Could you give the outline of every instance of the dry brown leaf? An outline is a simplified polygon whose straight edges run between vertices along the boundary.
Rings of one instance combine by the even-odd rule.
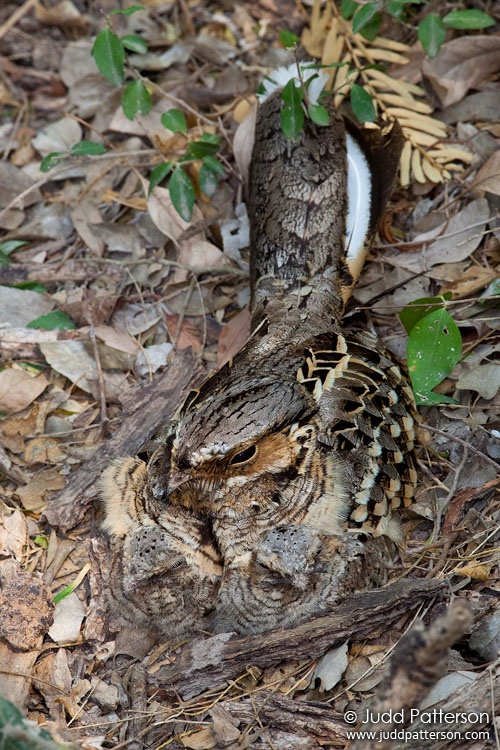
[[[347,641],[336,648],[329,650],[320,660],[317,665],[313,674],[313,679],[319,679],[320,683],[320,692],[328,691],[335,687],[341,679],[348,665],[348,643]]]
[[[150,216],[157,228],[177,245],[181,235],[202,219],[202,214],[198,205],[194,205],[191,222],[186,222],[181,218],[174,207],[167,189],[156,187],[148,198],[148,208]],[[205,241],[205,235],[202,231],[182,242],[181,251],[181,257],[193,261],[196,257],[196,246],[200,247],[199,243]],[[175,281],[179,283],[189,277],[189,271],[181,268],[176,268],[174,277]],[[191,266],[191,263],[179,259],[180,263]],[[147,182],[143,180],[143,185],[147,194]],[[215,246],[210,246],[216,250]]]
[[[138,352],[140,348],[138,343],[134,338],[124,331],[118,330],[114,327],[102,325],[103,326],[96,326],[94,330],[97,338],[111,348],[134,355]]]
[[[500,45],[498,36],[474,35],[457,38],[443,45],[438,55],[433,59],[425,59],[422,68],[424,74],[429,80],[439,98],[443,109],[463,98],[468,90],[487,80],[493,74],[500,70]]]
[[[198,731],[181,736],[179,738],[183,746],[192,750],[210,750],[215,747],[215,740],[211,728],[206,727]]]
[[[24,458],[27,465],[34,465],[42,463],[53,464],[63,463],[68,457],[62,445],[60,445],[56,439],[40,436],[26,442]]]
[[[454,568],[453,573],[459,575],[472,578],[473,580],[482,581],[487,581],[491,578],[492,566],[490,565],[484,565],[471,563],[458,567]]]
[[[183,243],[178,258],[178,262],[191,268],[203,270],[207,268],[213,268],[222,266],[227,264],[227,260],[223,253],[217,246],[206,240],[197,238],[193,238],[193,240]]]
[[[23,370],[15,368],[9,368],[0,372],[0,411],[8,413],[13,413],[21,411],[31,404],[45,389],[50,384],[43,374],[33,377]]]
[[[479,170],[471,187],[481,191],[485,191],[496,195],[500,195],[500,149],[496,150]]]
[[[391,263],[411,271],[418,273],[424,268],[429,268],[434,265],[461,261],[468,257],[480,244],[486,224],[490,217],[490,209],[487,201],[483,198],[479,198],[470,203],[450,219],[431,231],[417,236],[414,241],[422,244],[422,249],[416,252],[405,252],[391,258]]]
[[[471,357],[471,361],[465,360],[460,366],[460,376],[456,384],[456,389],[477,391],[481,397],[487,400],[494,399],[500,388],[500,364],[496,362],[487,362],[483,364],[478,363],[477,359]]]
[[[25,326],[33,320],[48,313],[54,309],[55,305],[54,301],[47,296],[30,290],[25,290],[4,286],[0,286],[0,324],[9,325],[16,328]]]
[[[81,389],[92,393],[92,383],[97,381],[97,371],[95,362],[86,349],[82,341],[65,341],[47,342],[39,345],[45,358],[54,370],[62,374]]]
[[[249,111],[247,115],[240,123],[235,133],[233,141],[233,147],[234,157],[237,165],[244,185],[248,184],[249,173],[254,139],[255,124],[257,111],[257,107],[253,106]]]
[[[242,347],[248,338],[250,331],[251,316],[248,309],[244,308],[236,315],[232,317],[222,329],[218,340],[217,359],[217,367],[219,368],[233,357]]]
[[[38,1],[35,6],[35,13],[36,17],[41,23],[46,25],[69,29],[83,33],[88,29],[88,21],[70,0],[63,0],[52,7],[46,8]]]
[[[85,614],[84,608],[77,594],[74,592],[56,604],[53,621],[52,625],[48,631],[48,635],[57,643],[72,643],[77,641]]]
[[[105,240],[101,233],[102,217],[97,207],[94,203],[87,201],[83,201],[71,209],[71,218],[75,229],[82,240],[92,253],[97,257],[103,257],[105,246]]]
[[[72,677],[68,663],[68,654],[67,650],[60,648],[53,652],[49,652],[41,657],[36,666],[34,672],[38,679],[37,686],[38,690],[44,697],[48,701],[49,705],[62,696],[69,694],[72,684]]]
[[[76,120],[68,117],[64,117],[48,125],[40,130],[32,140],[33,147],[43,156],[55,151],[59,152],[70,149],[74,145],[82,140],[82,127]]]
[[[19,498],[24,508],[29,511],[39,512],[44,505],[46,496],[50,493],[63,489],[66,483],[65,479],[61,472],[60,467],[51,467],[35,474],[26,485],[18,487],[15,492],[15,496]]]
[[[25,172],[7,161],[2,161],[0,164],[0,208],[4,208],[19,194],[24,193],[21,205],[23,208],[39,202],[41,199],[41,194],[38,188],[31,191],[36,179],[31,179]]]
[[[173,349],[173,345],[167,341],[162,344],[154,344],[139,351],[134,364],[134,371],[141,376],[148,376],[157,371],[160,367],[164,367],[167,363],[168,357]]]
[[[370,658],[363,656],[359,656],[350,660],[345,675],[345,680],[350,688],[354,692],[371,690],[383,679],[383,670],[375,666]]]
[[[12,558],[21,562],[25,545],[26,546],[28,530],[25,515],[18,509],[8,515],[6,511],[2,511],[0,518],[0,558]]]
[[[202,348],[202,342],[201,342],[198,329],[190,322],[184,319],[179,329],[179,315],[165,314],[165,321],[171,338],[174,342],[178,350],[190,347],[197,353],[201,352]]]
[[[497,270],[480,266],[472,265],[460,274],[460,277],[454,281],[441,288],[440,294],[444,294],[451,292],[453,299],[460,299],[472,296],[484,288],[498,277],[499,274]]]
[[[220,705],[216,705],[209,711],[213,721],[213,730],[216,742],[222,747],[226,747],[238,741],[240,734],[238,727],[239,721],[236,719]]]

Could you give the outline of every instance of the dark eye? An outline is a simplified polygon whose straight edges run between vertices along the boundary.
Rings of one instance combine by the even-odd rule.
[[[256,446],[253,445],[240,452],[236,454],[232,457],[230,461],[231,465],[237,465],[246,463],[255,457],[257,450]]]

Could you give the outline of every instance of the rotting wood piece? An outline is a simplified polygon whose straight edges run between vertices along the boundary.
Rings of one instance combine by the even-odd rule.
[[[223,686],[246,670],[248,666],[267,667],[291,659],[314,659],[320,657],[329,649],[352,637],[358,639],[366,637],[381,625],[386,627],[411,609],[416,609],[420,603],[434,596],[439,596],[446,586],[441,581],[404,579],[393,583],[384,588],[352,595],[327,616],[311,620],[291,629],[278,629],[262,634],[243,637],[228,633],[219,634],[202,641],[198,639],[187,644],[173,663],[160,669],[152,679],[160,687],[168,692],[172,690],[186,700],[207,690]]]
[[[129,411],[114,434],[99,447],[91,460],[84,463],[73,475],[64,489],[50,500],[43,514],[46,521],[52,526],[60,527],[64,532],[75,527],[82,521],[88,508],[96,498],[96,482],[113,459],[122,455],[133,455],[139,452],[147,441],[154,435],[160,423],[164,422],[174,412],[187,388],[191,382],[200,381],[203,375],[202,366],[191,350],[184,350],[176,353],[169,363],[152,385],[143,387],[137,390],[132,401],[127,404]]]

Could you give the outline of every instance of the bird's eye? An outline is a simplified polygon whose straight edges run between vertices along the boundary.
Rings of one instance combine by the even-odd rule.
[[[240,465],[248,462],[256,456],[257,450],[256,446],[253,445],[236,454],[232,457],[230,461],[231,465]]]

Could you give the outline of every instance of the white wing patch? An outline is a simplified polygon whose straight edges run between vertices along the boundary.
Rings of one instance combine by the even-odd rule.
[[[359,253],[364,253],[363,247],[369,230],[371,211],[372,189],[372,177],[370,168],[366,157],[355,139],[346,133],[348,168],[348,208],[346,226],[345,248],[347,260],[351,262],[355,261]]]

